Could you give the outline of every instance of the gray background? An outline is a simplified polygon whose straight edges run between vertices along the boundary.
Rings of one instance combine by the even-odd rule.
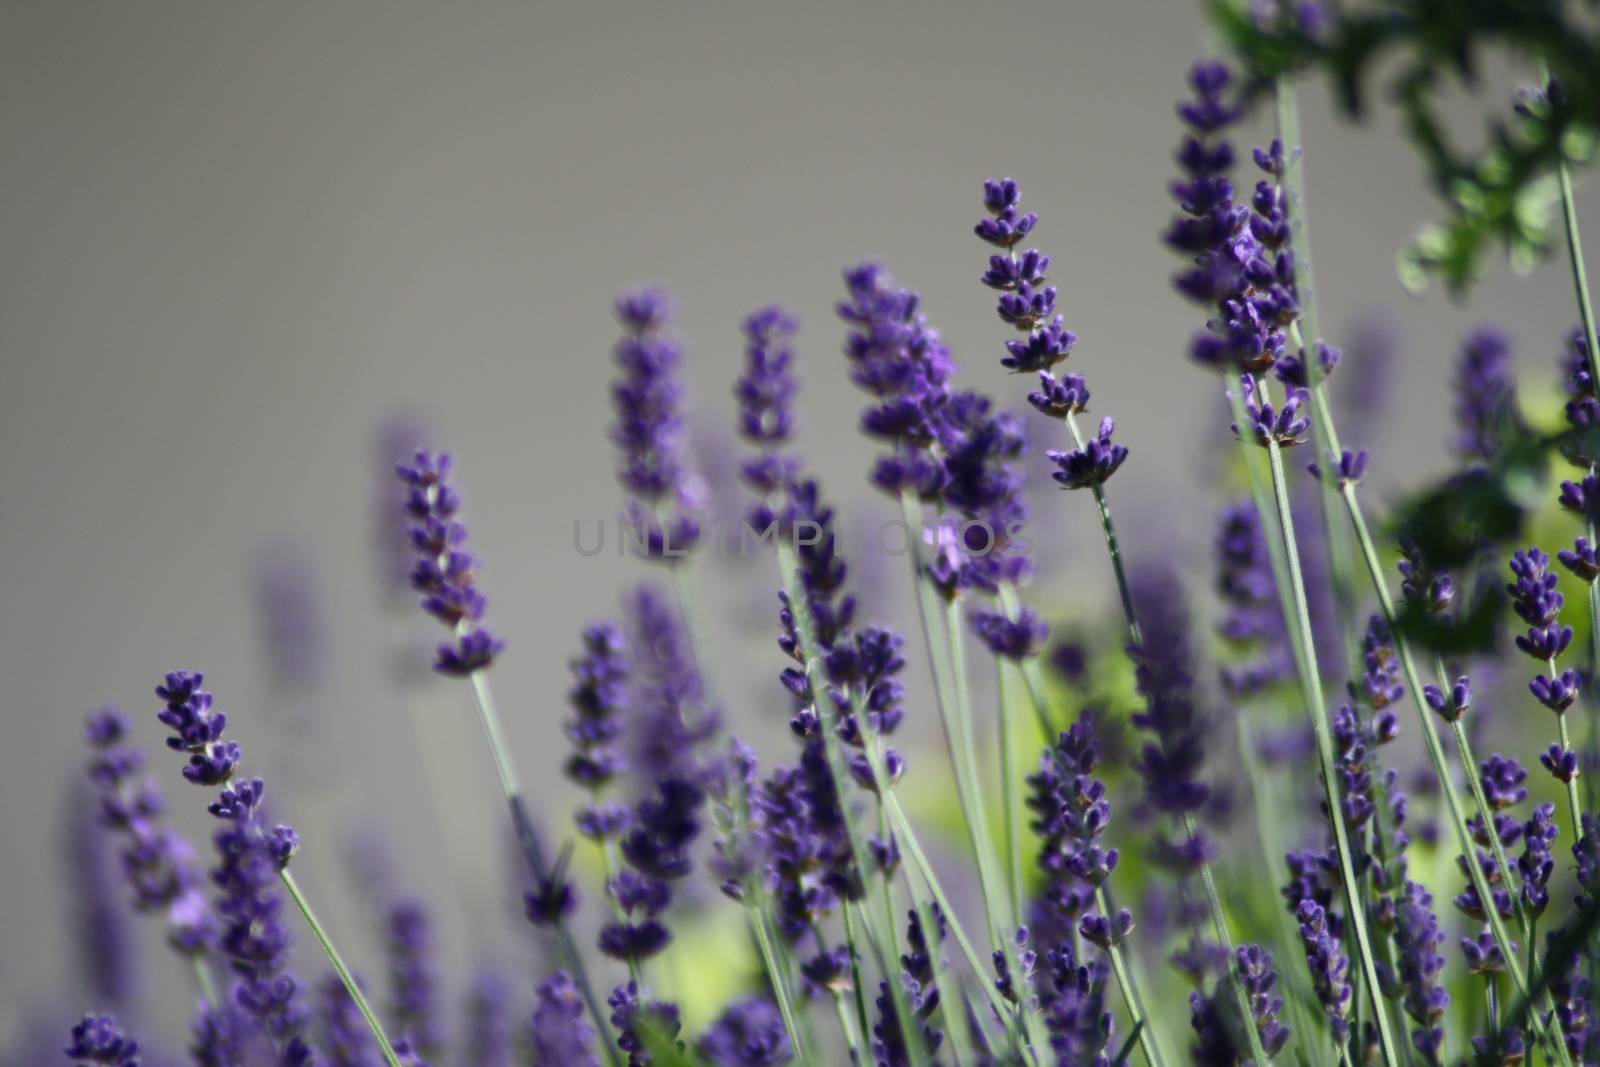
[[[351,944],[364,945],[362,917],[344,902],[341,851],[348,827],[386,827],[398,877],[443,899],[494,900],[500,818],[464,690],[433,686],[409,713],[382,670],[397,625],[379,603],[372,560],[375,426],[396,409],[421,412],[456,455],[493,618],[512,644],[494,673],[517,754],[541,796],[570,801],[555,773],[565,661],[581,621],[608,612],[642,565],[572,552],[572,520],[610,518],[618,505],[606,432],[612,292],[633,279],[666,280],[681,299],[694,397],[713,446],[726,436],[741,314],[777,298],[803,316],[805,452],[846,505],[875,507],[861,477],[871,451],[852,431],[859,402],[843,377],[832,305],[844,263],[882,255],[925,299],[973,383],[1020,404],[1021,382],[1004,378],[974,223],[980,179],[1007,172],[1023,181],[1070,325],[1082,336],[1075,360],[1136,457],[1114,485],[1131,527],[1204,552],[1212,510],[1192,485],[1228,440],[1215,389],[1181,354],[1198,315],[1168,290],[1173,261],[1159,244],[1184,67],[1208,44],[1194,5],[1165,2],[688,4],[51,3],[0,7],[0,703],[0,1035],[71,985],[58,810],[79,764],[81,714],[110,700],[136,713],[141,740],[158,745],[150,689],[170,666],[203,666],[257,768],[275,775],[280,810],[307,832],[306,876]],[[1362,314],[1389,308],[1405,338],[1378,476],[1380,488],[1441,468],[1449,403],[1447,360],[1466,325],[1491,317],[1515,331],[1530,385],[1545,395],[1572,300],[1559,264],[1522,279],[1498,268],[1471,308],[1402,294],[1392,271],[1396,247],[1433,209],[1414,160],[1388,128],[1360,134],[1337,125],[1318,86],[1306,98],[1314,234],[1323,313],[1337,341]],[[264,545],[301,544],[317,567],[329,673],[295,728],[263,662],[252,576]],[[720,685],[745,730],[781,752],[766,569],[698,568],[702,607],[721,621]],[[1087,499],[1044,496],[1055,556],[1073,560],[1056,598],[1092,610],[1107,592]],[[198,834],[204,823],[165,751],[153,754],[184,825]],[[499,935],[449,912],[454,962]],[[181,991],[182,975],[151,947],[152,982]],[[442,754],[424,775],[416,738]]]

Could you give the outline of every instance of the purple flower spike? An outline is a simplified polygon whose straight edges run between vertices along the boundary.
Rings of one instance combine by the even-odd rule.
[[[681,1027],[680,1013],[676,1005],[661,1001],[645,1001],[635,983],[631,981],[614,989],[607,1001],[613,1010],[610,1020],[617,1032],[617,1046],[629,1054],[628,1067],[646,1067],[653,1062],[639,1034],[638,1025],[642,1018],[647,1019],[662,1036],[670,1041],[675,1039]],[[590,1058],[565,1059],[544,1056],[549,1063],[571,1063],[578,1067],[592,1067],[597,1062]],[[578,1012],[568,1010],[567,1015],[581,1023],[581,1006]],[[583,1053],[589,1058],[588,1046],[590,1037],[582,1042]]]
[[[1111,442],[1115,426],[1113,419],[1108,416],[1102,419],[1097,436],[1087,441],[1082,448],[1071,452],[1049,451],[1045,454],[1060,468],[1051,475],[1063,487],[1070,490],[1082,489],[1103,484],[1117,471],[1128,456],[1128,448]]]
[[[1516,760],[1496,753],[1480,763],[1481,777],[1489,806],[1495,811],[1502,811],[1519,804],[1528,798],[1528,790],[1524,787],[1528,775]]]
[[[1349,449],[1338,452],[1330,450],[1328,456],[1330,464],[1327,470],[1328,477],[1342,489],[1349,486],[1359,484],[1364,478],[1368,468],[1370,457],[1368,451],[1363,449],[1353,453]],[[1321,478],[1325,470],[1316,462],[1307,466],[1313,476]]]
[[[105,709],[89,716],[85,731],[92,753],[87,769],[89,781],[99,791],[99,821],[126,840],[121,856],[123,870],[134,891],[134,907],[141,911],[164,913],[168,920],[168,939],[173,948],[185,956],[207,952],[215,940],[215,929],[202,888],[202,879],[190,844],[162,821],[166,803],[155,781],[140,776],[144,762],[143,753],[127,744],[125,717],[115,710]]]
[[[301,1006],[301,984],[288,969],[292,938],[282,919],[282,899],[276,889],[280,874],[298,845],[298,838],[288,826],[267,827],[262,809],[266,787],[260,779],[235,776],[241,755],[238,744],[220,736],[227,716],[213,708],[212,695],[201,688],[202,674],[179,671],[169,673],[156,691],[166,705],[157,717],[177,735],[168,745],[191,754],[184,776],[199,785],[223,785],[207,810],[224,825],[213,835],[219,862],[210,875],[221,896],[215,907],[222,924],[216,947],[227,957],[236,976],[231,1000],[272,1039],[280,1067],[306,1067],[312,1058],[303,1031],[306,1016]],[[212,1039],[221,1040],[220,1020],[208,1028]]]
[[[1277,975],[1271,953],[1257,945],[1247,944],[1237,948],[1236,957],[1239,974],[1248,996],[1253,1024],[1268,1055],[1276,1055],[1286,1044],[1291,1034],[1290,1028],[1276,1019],[1283,1007],[1284,1000],[1277,992]]]
[[[1469,679],[1465,676],[1458,678],[1448,693],[1433,685],[1425,685],[1423,694],[1425,702],[1445,722],[1452,723],[1460,719],[1472,705],[1472,692]]]
[[[983,240],[997,247],[1011,249],[1031,232],[1037,221],[1035,213],[1021,214],[1016,210],[1021,195],[1016,182],[1008,178],[984,183],[983,202],[991,217],[980,221],[975,227],[975,233]]]
[[[1581,688],[1581,678],[1578,672],[1569,669],[1554,677],[1537,676],[1530,681],[1529,686],[1531,692],[1539,702],[1558,715],[1564,714],[1566,710],[1576,699]]]
[[[404,511],[412,518],[411,542],[419,558],[410,576],[412,588],[422,595],[421,607],[457,636],[455,644],[439,645],[434,670],[449,676],[466,677],[489,666],[505,645],[480,623],[486,602],[475,586],[476,559],[462,549],[468,532],[456,517],[461,501],[447,480],[453,464],[448,454],[418,451],[410,462],[396,465],[397,476],[406,487]]]
[[[1302,388],[1309,388],[1304,361],[1298,354],[1285,354],[1273,368],[1278,380],[1287,385]],[[1318,359],[1318,381],[1325,381],[1341,361],[1341,352],[1337,348],[1320,341],[1315,346]],[[1252,229],[1255,229],[1256,220],[1252,219]]]
[[[1579,536],[1576,540],[1572,549],[1559,551],[1557,557],[1560,563],[1570,572],[1584,582],[1592,584],[1600,575],[1600,561],[1597,557],[1595,547],[1584,537]]]
[[[1544,754],[1540,755],[1540,762],[1553,777],[1564,783],[1575,781],[1580,775],[1578,754],[1560,744],[1552,743]]]
[[[1573,628],[1559,623],[1559,613],[1564,604],[1564,597],[1557,591],[1558,577],[1549,571],[1550,558],[1536,547],[1514,553],[1509,565],[1515,580],[1506,586],[1516,613],[1528,626],[1527,632],[1515,638],[1517,647],[1536,660],[1551,662],[1565,650],[1573,638]]]
[[[1262,447],[1275,443],[1282,447],[1291,447],[1304,443],[1310,428],[1310,418],[1300,412],[1307,399],[1305,390],[1290,388],[1281,408],[1277,408],[1269,401],[1264,403],[1258,399],[1257,388],[1253,379],[1246,376],[1242,381],[1246,411],[1250,421],[1249,426],[1243,429],[1236,423],[1232,425],[1235,434],[1247,438]]]
[[[1326,1014],[1336,1042],[1342,1047],[1349,1036],[1350,1027],[1349,1016],[1353,993],[1348,980],[1349,958],[1344,952],[1341,940],[1331,932],[1324,908],[1312,899],[1304,899],[1299,903],[1295,916],[1298,923],[1315,992]]]
[[[435,948],[432,921],[426,909],[419,901],[403,900],[391,907],[387,916],[388,954],[392,1001],[390,1015],[398,1035],[410,1041],[423,1056],[437,1056],[445,1043],[441,1025],[438,997],[439,978],[433,959]]]
[[[1023,607],[1014,621],[1001,612],[986,610],[974,610],[969,618],[974,630],[993,654],[1018,662],[1036,655],[1048,637],[1048,626],[1030,609]]]
[[[1116,915],[1110,918],[1097,914],[1086,915],[1080,922],[1079,933],[1085,940],[1104,949],[1109,949],[1122,943],[1134,928],[1134,917],[1128,909],[1120,909]]]
[[[1565,481],[1560,486],[1559,503],[1563,508],[1580,516],[1589,521],[1600,519],[1600,475],[1587,474],[1579,482]]]
[[[576,984],[565,971],[558,971],[539,984],[533,1016],[532,1039],[536,1062],[542,1064],[559,1064],[574,1067],[599,1067],[600,1061],[593,1049],[595,1034],[586,1017],[582,998]]]
[[[616,302],[616,314],[626,333],[612,353],[619,372],[611,390],[617,417],[610,434],[620,452],[618,478],[630,497],[621,523],[649,558],[672,563],[687,555],[699,538],[700,526],[694,515],[701,507],[703,494],[699,481],[688,470],[683,455],[682,391],[679,376],[683,351],[669,332],[674,308],[663,290],[646,289],[623,294]]]
[[[575,750],[563,766],[567,776],[592,794],[591,803],[579,809],[575,819],[586,836],[597,838],[613,837],[626,819],[626,814],[598,799],[605,788],[629,764],[617,745],[625,726],[620,715],[627,709],[629,670],[622,630],[616,623],[606,622],[588,625],[582,635],[583,652],[569,664],[574,681],[567,700],[574,713],[564,729]]]
[[[1509,433],[1522,425],[1516,402],[1509,338],[1493,326],[1483,326],[1470,333],[1464,341],[1456,377],[1456,416],[1458,427],[1457,450],[1463,460],[1487,464],[1496,458]]]
[[[793,1052],[780,1011],[770,997],[752,996],[733,1002],[699,1040],[699,1052],[717,1067],[776,1067],[793,1061]]]
[[[1535,917],[1542,915],[1549,903],[1548,882],[1555,868],[1551,848],[1559,835],[1559,830],[1554,818],[1555,806],[1550,802],[1537,807],[1523,829],[1524,852],[1516,860],[1522,879],[1522,897],[1525,908]]]
[[[94,1067],[99,1064],[108,1067],[138,1067],[141,1062],[139,1044],[125,1035],[115,1018],[109,1015],[87,1015],[70,1030],[70,1043],[64,1048],[65,1055],[81,1067]]]
[[[1438,950],[1445,936],[1432,909],[1433,898],[1423,886],[1408,881],[1395,909],[1394,936],[1398,957],[1396,969],[1380,964],[1380,982],[1387,992],[1398,995],[1406,1012],[1418,1027],[1411,1034],[1414,1047],[1430,1063],[1436,1063],[1443,1044],[1443,1030],[1438,1024],[1451,1000],[1439,980],[1445,961]]]
[[[1075,374],[1067,374],[1058,379],[1046,371],[1040,371],[1040,389],[1028,393],[1028,400],[1033,407],[1042,413],[1055,418],[1061,418],[1087,410],[1090,397],[1090,392],[1083,377]]]

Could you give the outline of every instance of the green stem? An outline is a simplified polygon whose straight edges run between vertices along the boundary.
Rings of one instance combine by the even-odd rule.
[[[1303,696],[1312,721],[1324,783],[1329,819],[1333,831],[1347,906],[1347,918],[1355,933],[1361,970],[1369,989],[1376,998],[1378,985],[1375,961],[1365,916],[1361,911],[1359,891],[1346,828],[1342,819],[1336,769],[1305,590],[1279,443],[1270,438],[1267,447],[1274,494],[1296,616],[1286,620],[1300,645],[1303,670],[1299,671]],[[1386,1013],[1377,1010],[1373,1016],[1377,1026],[1380,1048],[1385,1063],[1393,1067],[1399,1063]],[[1264,401],[1267,393],[1265,383],[1257,383]]]
[[[219,1005],[213,979],[208,964],[206,955],[197,954],[191,957],[191,962],[197,988],[202,1000],[209,1006],[214,1007]]]
[[[382,1027],[355,979],[315,915],[288,868],[280,869],[280,880],[310,928],[369,1028],[389,1067],[403,1067]]]
[[[861,955],[859,950],[852,913],[852,904],[848,901],[844,901],[840,908],[846,939],[846,944],[850,957],[853,1000],[862,1036],[870,1033],[870,1022],[865,999],[865,987],[860,968]],[[850,1028],[846,1026],[847,1039],[851,1040],[853,1050],[855,1038],[849,1032]]]
[[[519,776],[504,738],[499,715],[485,672],[478,669],[470,677],[481,724],[505,796],[520,849],[533,877],[541,883],[549,880],[549,874],[523,794]],[[623,1067],[611,1035],[609,1016],[602,1008],[595,994],[583,959],[565,922],[557,921],[552,926],[560,955],[578,987],[587,1009],[594,1021],[612,1067]]]
[[[1571,830],[1574,841],[1578,840],[1582,833],[1581,805],[1576,779],[1572,778],[1567,781],[1566,786],[1572,823]],[[1564,749],[1570,749],[1571,745],[1566,715],[1560,712],[1557,716],[1559,727],[1559,739]]]
[[[1006,678],[1008,669],[1007,659],[997,655],[994,659],[997,693],[997,713],[1001,759],[1003,822],[1006,846],[1008,885],[1010,895],[1011,921],[1014,926],[1022,924],[1023,910],[1022,906],[1023,876],[1020,807],[1020,776],[1016,760],[1015,745],[1008,707]]]
[[[1146,1022],[1146,1016],[1141,996],[1127,969],[1119,942],[1113,940],[1107,949],[1115,977],[1122,992],[1124,1002],[1147,1063],[1152,1067],[1163,1067],[1163,1062]],[[1103,886],[1096,886],[1096,903],[1101,913],[1109,920],[1113,914]]]
[[[792,1003],[786,975],[777,962],[764,911],[753,905],[750,909],[751,921],[763,961],[797,1060],[802,1063],[806,1062],[805,1046]]]
[[[1048,746],[1056,740],[1056,731],[1049,709],[1048,691],[1043,672],[1037,656],[1030,656],[1021,661],[1020,668],[1043,743]],[[1016,587],[1007,581],[999,586],[999,598],[1006,617],[1014,623],[1020,616],[1022,607]]]
[[[1143,641],[1126,572],[1120,547],[1103,483],[1096,483],[1091,488],[1096,505],[1126,624],[1135,645],[1142,646]],[[1082,450],[1085,440],[1072,414],[1068,413],[1064,419],[1076,447]]]
[[[1234,941],[1226,923],[1226,917],[1210,864],[1202,862],[1199,871],[1212,918],[1215,934],[1227,957],[1230,982],[1255,1064],[1266,1065],[1272,1062],[1264,1050],[1250,1005],[1250,999],[1240,977]],[[1183,826],[1191,841],[1199,834],[1192,813],[1186,812],[1182,816]]]
[[[955,682],[956,734],[959,742],[950,749],[962,806],[966,813],[972,846],[978,863],[980,886],[992,940],[998,949],[1007,941],[999,918],[1001,895],[995,870],[995,855],[975,756],[976,742],[970,706],[969,689],[961,631],[960,601],[953,599],[946,606],[946,625]]]

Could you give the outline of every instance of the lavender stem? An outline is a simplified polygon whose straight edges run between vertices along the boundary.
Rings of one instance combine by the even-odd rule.
[[[801,1029],[797,1024],[787,980],[788,976],[778,965],[764,910],[758,906],[753,905],[749,907],[751,923],[766,970],[797,1060],[803,1063],[806,1059],[806,1046],[802,1039]]]
[[[1019,662],[1020,668],[1043,743],[1047,746],[1055,741],[1057,731],[1050,716],[1047,689],[1042,669],[1037,657],[1027,657]],[[999,597],[1004,611],[1008,619],[1015,621],[1020,618],[1022,608],[1016,586],[1009,582],[1002,582],[999,587]]]
[[[476,670],[469,675],[482,728],[508,805],[519,846],[534,878],[541,883],[548,881],[549,874],[523,796],[520,779],[505,742],[495,702],[484,671]],[[610,1034],[609,1016],[603,1011],[591,985],[584,962],[564,922],[555,922],[552,927],[562,956],[596,1025],[612,1067],[622,1067],[621,1060]]]
[[[279,872],[281,882],[304,918],[358,1009],[377,1043],[389,1067],[403,1067],[375,1014],[368,1003],[357,982],[311,909],[288,867],[284,866]]]
[[[1118,940],[1110,940],[1106,949],[1136,1038],[1149,1067],[1164,1067],[1164,1059],[1160,1053],[1147,1019],[1141,995],[1129,972]],[[1096,904],[1102,915],[1111,916],[1117,914],[1111,907],[1103,885],[1097,885],[1095,891]]]
[[[1143,647],[1143,640],[1132,598],[1131,586],[1127,578],[1120,549],[1103,482],[1098,482],[1090,486],[1096,503],[1126,622],[1133,644]],[[1063,416],[1076,448],[1083,449],[1085,441],[1071,412]]]
[[[1362,971],[1375,1005],[1377,1001],[1378,980],[1370,937],[1361,905],[1347,832],[1342,817],[1332,747],[1305,590],[1279,444],[1275,438],[1268,438],[1267,448],[1275,501],[1287,564],[1289,584],[1295,608],[1295,617],[1287,620],[1299,642],[1302,653],[1299,672],[1303,694],[1313,725],[1326,792],[1329,817],[1333,830],[1347,904],[1347,915],[1355,934]],[[1380,1010],[1373,1012],[1385,1064],[1398,1065],[1388,1015]],[[1257,384],[1263,398],[1268,394],[1265,381]]]
[[[1022,922],[1022,888],[1023,884],[1021,830],[1018,814],[1019,800],[1019,778],[1007,697],[1007,666],[1005,658],[997,655],[993,657],[997,694],[997,714],[1001,762],[1003,819],[1012,923],[1019,926]]]

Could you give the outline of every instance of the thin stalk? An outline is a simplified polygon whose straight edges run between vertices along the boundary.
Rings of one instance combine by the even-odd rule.
[[[1023,915],[1022,904],[1023,876],[1020,807],[1020,783],[1012,728],[1009,721],[1006,678],[1008,666],[1005,658],[997,655],[994,659],[997,693],[997,711],[1001,761],[1003,824],[1006,847],[1007,871],[1012,925],[1021,925]]]
[[[1096,504],[1107,549],[1127,626],[1135,645],[1143,646],[1142,633],[1139,626],[1119,544],[1103,483],[1096,483],[1091,488]],[[1063,418],[1078,449],[1084,448],[1084,439],[1073,415],[1069,413]]]
[[[382,1027],[355,979],[315,915],[288,868],[280,869],[280,880],[310,928],[369,1028],[389,1067],[403,1067]]]
[[[1239,976],[1235,946],[1226,922],[1225,913],[1211,868],[1209,863],[1201,863],[1199,871],[1212,918],[1216,938],[1227,954],[1230,984],[1240,1011],[1243,1028],[1246,1032],[1254,1063],[1258,1065],[1266,1065],[1272,1062],[1265,1052],[1250,1006],[1250,999]],[[1198,832],[1193,815],[1185,811],[1182,817],[1183,826],[1190,839],[1194,839]]]
[[[978,954],[960,922],[934,871],[896,794],[892,791],[884,791],[885,806],[893,826],[940,908],[944,911],[951,931],[961,952],[974,972],[990,1003],[1003,1016],[1012,1010],[987,979],[988,966]]]
[[[1274,82],[1278,134],[1285,150],[1285,164],[1280,186],[1285,196],[1300,313],[1305,325],[1304,337],[1297,321],[1290,326],[1291,343],[1300,350],[1313,409],[1312,434],[1319,462],[1326,463],[1330,452],[1339,453],[1341,446],[1326,397],[1325,378],[1318,354],[1306,342],[1308,336],[1313,345],[1322,339],[1305,198],[1305,179],[1297,97],[1293,74],[1284,74]],[[1338,493],[1336,485],[1325,478],[1319,480],[1319,514],[1328,550],[1329,576],[1350,678],[1359,675],[1359,640],[1348,542],[1337,519]]]
[[[980,886],[992,940],[998,949],[1006,943],[999,917],[1001,898],[997,875],[994,870],[995,858],[975,755],[976,743],[971,711],[960,616],[960,601],[953,599],[946,605],[946,630],[950,645],[955,685],[956,731],[960,742],[950,750],[956,770],[961,803],[966,812],[971,841],[978,862]]]
[[[1393,637],[1427,749],[1461,853],[1466,859],[1469,876],[1480,899],[1491,905],[1485,908],[1491,932],[1520,994],[1526,997],[1530,988],[1516,955],[1515,948],[1493,903],[1493,897],[1475,848],[1433,719],[1421,697],[1422,685],[1408,641],[1398,626],[1394,603],[1368,526],[1353,484],[1346,484],[1341,493],[1383,617]],[[1541,1034],[1553,1033],[1559,1063],[1571,1067],[1559,1021],[1551,1014],[1548,1027],[1537,1016],[1534,1023]],[[1476,767],[1464,755],[1465,771],[1476,792],[1481,790]],[[1486,827],[1493,828],[1492,816],[1486,816]]]
[[[908,535],[908,556],[924,636],[934,674],[937,702],[963,811],[978,868],[985,913],[994,949],[1004,954],[1013,973],[1020,973],[1014,942],[1003,934],[998,921],[996,877],[993,870],[994,854],[981,801],[974,751],[975,747],[971,724],[970,699],[962,648],[959,609],[954,600],[947,607],[949,658],[941,654],[941,643],[936,636],[938,625],[938,596],[922,572],[920,546],[921,506],[910,491],[901,493],[902,512]],[[1033,1013],[1022,1012],[1023,1022],[1032,1034],[1037,1028]],[[979,966],[977,973],[984,977],[987,972]]]
[[[1122,992],[1124,1002],[1140,1046],[1149,1067],[1163,1067],[1164,1062],[1156,1046],[1146,1021],[1145,1010],[1139,990],[1131,978],[1119,943],[1113,940],[1107,949],[1115,977]],[[1096,886],[1096,903],[1102,914],[1109,918],[1113,914],[1103,886]]]
[[[1358,888],[1347,832],[1341,813],[1332,743],[1317,664],[1316,653],[1285,478],[1280,446],[1276,440],[1269,439],[1267,449],[1296,618],[1286,620],[1302,648],[1301,686],[1315,734],[1326,796],[1347,904],[1347,918],[1355,933],[1361,969],[1372,996],[1377,997],[1378,984],[1375,962],[1365,915],[1361,912]],[[1373,1013],[1384,1063],[1394,1067],[1399,1063],[1387,1014],[1380,1011]],[[1265,383],[1257,385],[1265,396]]]
[[[1571,832],[1575,842],[1580,838],[1582,831],[1581,806],[1576,779],[1567,780],[1566,786],[1572,823]],[[1565,714],[1558,714],[1560,744],[1565,748],[1571,748],[1569,730]]]
[[[219,1004],[213,979],[205,955],[197,954],[190,958],[197,988],[202,1000],[209,1006],[215,1007]]]
[[[801,1063],[806,1062],[807,1056],[801,1030],[797,1023],[786,975],[779,967],[763,909],[753,906],[750,910],[750,919],[763,961],[768,973],[776,1000],[797,1059]]]
[[[470,677],[481,724],[506,799],[521,852],[534,878],[541,882],[548,881],[549,873],[524,798],[519,776],[505,741],[499,715],[485,672],[478,669]],[[602,1009],[591,984],[584,961],[565,922],[556,922],[551,926],[563,961],[571,974],[595,1023],[613,1067],[623,1067],[611,1035],[609,1016]]]
[[[850,957],[853,999],[862,1035],[870,1034],[870,1023],[865,1000],[864,983],[860,969],[861,954],[858,948],[854,922],[852,920],[851,903],[847,900],[842,902],[840,911],[845,932],[846,944]],[[846,1026],[847,1037],[851,1036]],[[836,993],[836,1001],[840,997]]]
[[[1037,656],[1024,658],[1020,664],[1020,668],[1043,743],[1048,746],[1055,741],[1057,731],[1052,719],[1044,675]],[[1020,617],[1021,605],[1016,587],[1008,581],[999,585],[999,597],[1004,613],[1009,620],[1014,622]]]

